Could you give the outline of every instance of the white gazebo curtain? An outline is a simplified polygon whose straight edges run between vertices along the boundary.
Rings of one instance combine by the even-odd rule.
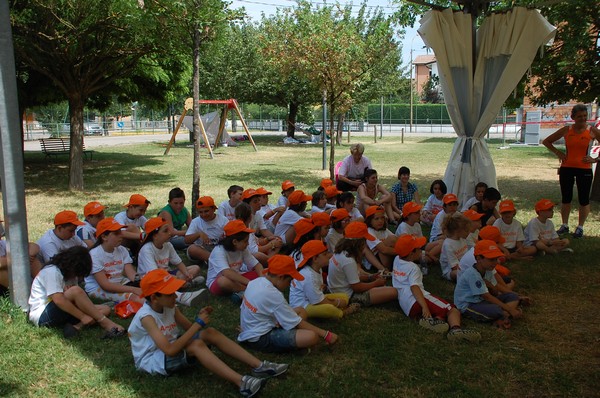
[[[446,9],[442,11],[433,10],[426,13],[420,22],[419,33],[427,46],[432,48],[436,56],[440,81],[451,122],[458,136],[451,154],[444,178],[450,192],[456,193],[462,202],[473,194],[475,184],[481,181],[497,188],[495,168],[484,138],[502,106],[532,62],[539,47],[549,41],[555,35],[555,28],[544,19],[537,10],[516,7],[505,13],[492,14],[484,20],[476,35],[476,43],[472,43],[472,30],[471,15]],[[476,64],[473,72],[473,44],[476,44]]]

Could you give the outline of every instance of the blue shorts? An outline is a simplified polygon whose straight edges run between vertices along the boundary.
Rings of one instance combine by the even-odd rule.
[[[166,373],[170,375],[175,372],[180,370],[185,369],[197,363],[196,357],[188,357],[186,351],[182,350],[180,353],[174,356],[165,356],[164,364]]]
[[[41,327],[61,327],[68,323],[74,325],[80,323],[79,319],[68,313],[59,308],[52,300],[45,308],[39,319],[38,325]]]
[[[255,342],[243,342],[247,347],[264,352],[288,352],[297,349],[296,340],[296,329],[287,330],[280,328],[276,328],[262,336]]]
[[[464,315],[477,321],[482,322],[489,322],[504,318],[504,312],[502,308],[496,304],[494,304],[484,300],[478,303],[470,304],[463,312]],[[519,301],[519,297],[516,293],[510,292],[500,294],[497,298],[504,303]]]

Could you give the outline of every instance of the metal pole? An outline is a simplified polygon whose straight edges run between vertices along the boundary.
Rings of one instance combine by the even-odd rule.
[[[384,99],[382,95],[381,97],[380,104],[380,138],[382,138],[383,126],[384,109],[384,105],[383,103]]]
[[[28,252],[28,237],[23,168],[23,152],[18,103],[13,43],[11,29],[8,1],[0,1],[0,157],[0,163],[3,201],[4,219],[7,234],[8,248],[7,258],[11,297],[12,302],[24,310],[28,310],[28,299],[31,281],[31,276]]]
[[[322,135],[322,170],[327,170],[327,145],[326,141],[327,137],[326,132],[327,107],[326,96],[326,91],[323,92],[322,109],[323,114]]]
[[[412,133],[413,129],[413,55],[412,42],[411,40],[410,59],[410,82],[409,80],[410,87],[410,125],[409,132]],[[414,36],[413,39],[414,41]]]

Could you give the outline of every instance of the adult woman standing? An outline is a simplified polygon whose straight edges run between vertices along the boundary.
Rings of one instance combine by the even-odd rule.
[[[410,169],[405,166],[401,166],[398,172],[398,182],[391,187],[390,192],[393,196],[392,205],[394,211],[400,213],[405,203],[407,203],[412,201],[418,204],[421,202],[416,184],[409,182],[410,176]]]
[[[372,167],[370,160],[365,156],[363,154],[365,149],[364,145],[360,143],[357,143],[350,146],[350,155],[343,159],[337,174],[337,180],[336,184],[338,189],[341,191],[356,191],[358,187],[362,184],[363,175],[366,168],[371,169]]]
[[[558,157],[561,163],[559,170],[559,180],[561,189],[562,201],[561,211],[562,225],[557,232],[561,234],[569,232],[568,223],[573,193],[573,183],[577,184],[579,206],[579,223],[573,234],[573,238],[579,238],[583,236],[583,226],[590,211],[589,197],[593,177],[591,165],[599,160],[589,156],[589,149],[593,139],[600,140],[600,130],[587,124],[587,106],[578,103],[572,108],[571,117],[575,124],[563,127],[543,140],[543,144]],[[564,138],[566,149],[564,153],[552,145],[561,138]]]

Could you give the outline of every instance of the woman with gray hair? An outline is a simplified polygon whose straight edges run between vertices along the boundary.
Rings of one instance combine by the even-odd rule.
[[[370,161],[367,157],[363,155],[365,147],[362,143],[356,143],[350,146],[350,154],[342,160],[341,165],[338,171],[336,181],[337,188],[341,191],[356,191],[363,181],[362,181],[365,169],[373,169]]]

